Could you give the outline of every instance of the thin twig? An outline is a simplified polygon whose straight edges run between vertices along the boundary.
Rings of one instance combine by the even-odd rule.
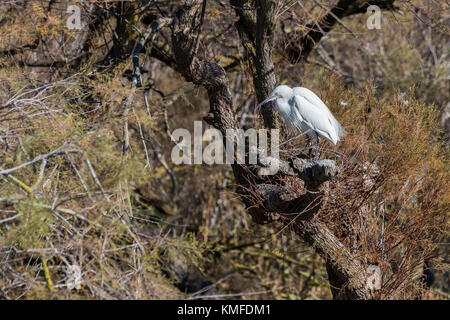
[[[141,75],[140,68],[139,60],[139,56],[149,37],[153,34],[151,40],[152,42],[156,31],[160,28],[170,23],[173,19],[164,18],[160,18],[162,19],[155,20],[147,29],[137,42],[134,48],[132,56],[133,66],[132,82],[131,87],[131,91],[128,97],[125,105],[123,114],[125,119],[124,128],[124,138],[123,153],[127,153],[130,146],[130,142],[128,128],[128,115],[133,103],[138,81]]]

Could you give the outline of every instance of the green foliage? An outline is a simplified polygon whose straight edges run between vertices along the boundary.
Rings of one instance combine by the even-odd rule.
[[[51,227],[56,221],[50,210],[42,207],[41,203],[37,201],[29,202],[24,201],[16,205],[14,208],[20,215],[18,219],[18,226],[6,234],[5,244],[22,250],[26,250],[40,248],[46,248],[51,236]]]

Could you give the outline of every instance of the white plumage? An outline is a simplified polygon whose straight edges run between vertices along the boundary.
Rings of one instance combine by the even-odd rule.
[[[345,136],[345,131],[341,124],[339,123],[328,108],[324,103],[315,93],[308,89],[303,87],[295,87],[292,89],[294,95],[302,96],[303,97],[315,106],[322,110],[323,112],[327,114],[333,125],[333,126],[337,132],[338,137],[338,141]]]
[[[285,85],[280,85],[273,90],[269,97],[257,105],[256,109],[266,103],[275,100],[276,107],[286,121],[294,128],[299,129],[307,133],[308,137],[308,143],[310,147],[310,155],[311,153],[311,146],[310,137],[316,137],[318,141],[316,152],[316,158],[320,143],[320,137],[324,137],[336,145],[339,140],[345,135],[345,131],[339,122],[335,118],[327,107],[320,98],[307,88],[297,87],[292,89]]]

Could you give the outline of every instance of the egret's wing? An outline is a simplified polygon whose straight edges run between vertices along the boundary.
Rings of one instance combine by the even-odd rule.
[[[296,105],[298,102],[297,103],[293,97],[290,101],[291,109],[289,116],[289,120],[288,120],[295,128],[299,129],[304,132],[310,136],[314,136],[313,131],[313,130],[306,122],[302,115],[299,111],[299,109]]]
[[[300,96],[309,101],[309,102],[323,111],[329,114],[329,118],[330,117],[333,124],[338,135],[338,140],[339,140],[345,135],[345,131],[341,124],[336,119],[328,108],[324,103],[315,93],[308,89],[303,87],[296,87],[292,89],[295,96],[296,95]]]
[[[336,144],[339,139],[338,135],[333,124],[333,121],[329,113],[322,109],[318,108],[308,100],[303,97],[298,95],[294,95],[291,101],[294,110],[295,109],[303,123],[312,130],[317,132],[329,140]]]
[[[301,96],[307,100],[314,105],[324,110],[329,111],[328,107],[324,104],[324,103],[315,93],[308,89],[303,87],[297,87],[293,88],[293,94]]]

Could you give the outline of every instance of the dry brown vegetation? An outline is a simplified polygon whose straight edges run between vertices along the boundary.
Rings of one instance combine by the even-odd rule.
[[[387,299],[449,299],[447,254],[449,195],[448,133],[444,129],[449,99],[449,27],[448,4],[436,1],[371,1],[384,9],[381,30],[367,30],[365,9],[361,1],[268,1],[267,11],[242,10],[264,4],[258,0],[98,2],[82,4],[82,30],[66,29],[68,1],[22,0],[0,4],[0,297],[4,299],[114,299],[247,298],[300,299],[360,298]],[[226,129],[223,124],[234,123],[241,128],[282,127],[282,142],[294,136],[273,112],[253,113],[253,106],[271,91],[276,83],[307,87],[319,94],[348,132],[337,148],[328,143],[323,144],[319,157],[332,160],[339,172],[329,180],[314,186],[295,175],[278,175],[260,183],[249,165],[241,168],[224,165],[173,165],[170,155],[175,143],[170,133],[177,127],[193,131],[193,124],[208,114],[202,126]],[[286,212],[272,210],[260,185],[283,188],[283,193],[308,204],[305,209]],[[302,49],[302,35],[325,26],[323,20],[336,5],[349,4],[349,8],[316,42],[307,54],[306,44],[294,60],[293,50]],[[383,275],[381,290],[368,290],[362,280],[369,265],[379,266]],[[302,152],[306,156],[304,136],[282,145],[281,156],[285,160]],[[135,72],[131,55],[136,43],[145,38],[140,58],[140,76]],[[434,284],[429,288],[423,278],[427,267],[432,266]],[[202,73],[203,67],[218,70],[217,80]],[[316,239],[329,237],[336,246],[328,247]],[[265,28],[257,23],[263,18],[268,22]],[[243,183],[242,177],[252,177],[251,183]],[[159,20],[157,31],[148,27]],[[194,27],[182,29],[190,21]]]

